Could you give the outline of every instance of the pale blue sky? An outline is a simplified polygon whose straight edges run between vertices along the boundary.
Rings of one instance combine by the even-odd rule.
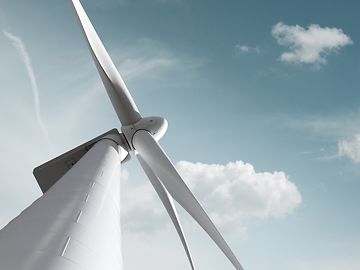
[[[244,1],[126,0],[82,0],[84,7],[113,59],[123,76],[142,114],[164,116],[169,122],[169,129],[161,143],[175,163],[181,160],[223,165],[239,160],[252,164],[257,172],[283,171],[287,182],[296,185],[302,203],[283,205],[289,211],[280,218],[271,214],[259,216],[251,211],[228,227],[221,228],[246,269],[307,270],[360,269],[360,215],[358,210],[360,183],[360,136],[360,107],[359,80],[360,70],[358,1]],[[33,167],[114,127],[119,127],[119,123],[102,86],[69,1],[19,0],[0,0],[0,122],[1,126],[0,147],[3,176],[0,180],[0,226],[4,225],[41,194],[31,173]],[[165,215],[135,216],[130,213],[126,218],[137,230],[124,230],[125,269],[171,269],[189,269],[181,244]],[[232,267],[201,230],[181,211],[197,269],[232,269]],[[38,87],[42,117],[52,144],[49,148],[37,121],[28,73],[13,43],[2,31],[7,31],[21,40],[29,55]],[[321,45],[312,46],[303,42],[282,44],[273,32],[279,22],[290,28],[287,38],[293,34],[306,32],[310,24],[318,24],[321,33],[309,38]],[[146,180],[134,158],[126,167],[128,174],[124,197],[129,201],[134,190],[140,194]],[[280,57],[285,52],[295,51],[298,58],[289,62]],[[305,61],[302,57],[315,50],[321,54]],[[236,204],[249,206],[248,198],[239,197]],[[165,252],[169,255],[164,262],[159,262],[160,255],[156,252]],[[142,206],[128,202],[129,209],[138,209]],[[279,210],[269,206],[272,214]],[[226,213],[226,207],[217,211]]]

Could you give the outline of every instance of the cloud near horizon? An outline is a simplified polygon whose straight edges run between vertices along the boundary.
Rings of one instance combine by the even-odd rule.
[[[289,51],[281,54],[280,59],[281,61],[294,64],[310,64],[319,67],[327,62],[327,57],[329,54],[338,52],[344,46],[353,44],[352,39],[339,28],[322,27],[316,24],[311,24],[307,29],[297,25],[292,26],[284,24],[282,21],[272,27],[272,35],[277,40],[278,44],[289,48]]]

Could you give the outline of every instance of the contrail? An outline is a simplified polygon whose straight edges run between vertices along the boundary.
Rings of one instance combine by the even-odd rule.
[[[43,122],[41,114],[40,105],[39,92],[35,76],[30,57],[23,42],[20,38],[9,32],[3,31],[4,35],[9,39],[13,46],[17,51],[21,60],[24,62],[30,81],[33,94],[34,104],[37,122],[41,130],[50,149],[53,149],[52,144],[49,137],[47,129]]]

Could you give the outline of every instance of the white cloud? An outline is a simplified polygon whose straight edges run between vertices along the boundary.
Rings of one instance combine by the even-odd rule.
[[[214,164],[194,163],[185,161],[177,162],[177,168],[186,181],[213,218],[221,226],[225,226],[241,222],[242,219],[248,217],[257,217],[261,218],[274,217],[283,217],[291,213],[301,202],[301,195],[296,185],[289,180],[287,175],[283,171],[267,172],[256,172],[254,168],[251,164],[240,161],[230,162],[225,165]]]
[[[238,44],[236,45],[235,46],[235,50],[237,54],[254,53],[260,54],[260,50],[259,46],[252,47],[247,45],[242,45]]]
[[[284,172],[278,171],[272,172],[256,172],[252,165],[241,161],[231,162],[225,165],[214,164],[194,163],[186,161],[179,161],[176,166],[186,182],[197,198],[215,223],[221,228],[242,234],[244,232],[245,220],[251,218],[258,218],[262,219],[271,217],[280,218],[290,214],[301,202],[301,195],[295,184],[289,180],[288,176]],[[124,214],[123,218],[126,229],[130,229],[134,232],[147,233],[158,230],[168,223],[164,218],[166,213],[149,183],[137,186],[125,186],[124,189],[129,198],[125,194],[123,208]]]
[[[249,52],[250,48],[248,46],[242,45],[236,45],[235,47],[238,51],[243,52]]]
[[[42,119],[40,104],[39,91],[36,79],[32,65],[30,57],[22,40],[17,36],[7,31],[3,31],[4,34],[9,40],[17,51],[21,60],[22,60],[26,68],[30,81],[33,94],[34,104],[37,122],[49,147],[52,149],[53,148],[48,133],[48,131]]]
[[[342,29],[337,28],[323,27],[316,24],[312,24],[306,29],[298,25],[292,26],[280,22],[272,27],[272,35],[280,45],[288,47],[290,51],[282,53],[280,57],[281,61],[290,63],[301,64],[312,64],[318,67],[327,62],[326,57],[331,53],[339,51],[343,47],[353,43],[350,37],[345,34]]]
[[[340,140],[338,143],[338,156],[341,157],[346,157],[353,161],[355,163],[360,163],[360,134],[356,134],[352,139],[348,140]]]

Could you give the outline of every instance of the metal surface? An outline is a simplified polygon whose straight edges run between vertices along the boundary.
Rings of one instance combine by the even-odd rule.
[[[144,130],[138,130],[133,137],[133,144],[138,153],[146,162],[152,170],[158,177],[170,194],[199,224],[213,240],[223,252],[235,267],[237,270],[244,270],[230,248],[213,223],[208,216],[178,173],[175,168],[158,143],[152,136],[150,133]]]
[[[9,270],[117,270],[122,269],[120,218],[120,176],[121,154],[122,148],[109,139],[103,139],[95,144],[73,167],[42,196],[0,231],[0,270]]]
[[[118,140],[111,135],[98,142],[84,155],[84,149],[72,152],[42,167],[46,172],[42,177],[46,183],[42,188],[46,193],[15,219],[0,232],[0,270],[68,270],[122,269],[120,229],[120,209],[119,205],[120,193],[118,176],[121,158],[126,156],[118,145]],[[94,61],[112,104],[122,124],[122,129],[127,142],[126,147],[138,153],[140,162],[169,214],[181,239],[192,268],[194,268],[190,253],[173,203],[172,197],[195,219],[230,260],[237,270],[243,269],[234,254],[183,180],[160,146],[157,141],[163,136],[167,128],[167,121],[160,117],[142,118],[125,84],[105,49],[83,8],[78,0],[72,1]],[[64,173],[64,161],[70,158],[65,164],[72,166],[57,182],[60,172]],[[56,177],[51,173],[51,169],[57,171]]]
[[[134,124],[125,126],[124,125],[120,128],[127,141],[131,149],[134,150],[134,148],[132,144],[132,140],[134,133],[138,130],[148,130],[157,141],[161,139],[167,130],[168,126],[168,124],[167,120],[161,117],[144,117]]]
[[[126,149],[126,145],[120,141],[121,137],[117,129],[113,129],[79,146],[49,161],[37,167],[33,171],[33,173],[43,193],[44,193],[52,186],[69,170],[89,151],[94,144],[102,138],[107,137],[111,138],[114,136],[118,137],[112,139]],[[129,154],[125,151],[121,152],[126,155]]]
[[[160,146],[157,141],[163,136],[167,128],[167,121],[160,117],[142,118],[125,84],[105,49],[83,8],[78,0],[72,0],[78,18],[95,63],[113,106],[122,124],[123,135],[127,142],[125,146],[119,136],[108,134],[98,142],[91,141],[35,169],[34,173],[45,194],[36,201],[0,231],[0,270],[122,270],[120,216],[120,182],[119,175],[121,162],[127,155],[127,149],[138,151],[140,162],[169,214],[181,239],[192,268],[195,268],[174,205],[172,197],[197,221],[229,259],[237,270],[243,269],[234,254],[183,180]]]
[[[72,0],[72,2],[78,17],[93,58],[101,78],[106,89],[109,97],[116,112],[118,117],[123,125],[127,125],[135,123],[141,119],[141,117],[137,107],[128,90],[122,78],[109,56],[90,21],[79,0]]]
[[[143,158],[139,155],[137,155],[139,161],[146,174],[162,202],[170,217],[172,221],[179,236],[187,256],[192,269],[195,270],[193,261],[186,239],[176,210],[175,205],[171,196],[163,185],[159,179],[154,173]]]

